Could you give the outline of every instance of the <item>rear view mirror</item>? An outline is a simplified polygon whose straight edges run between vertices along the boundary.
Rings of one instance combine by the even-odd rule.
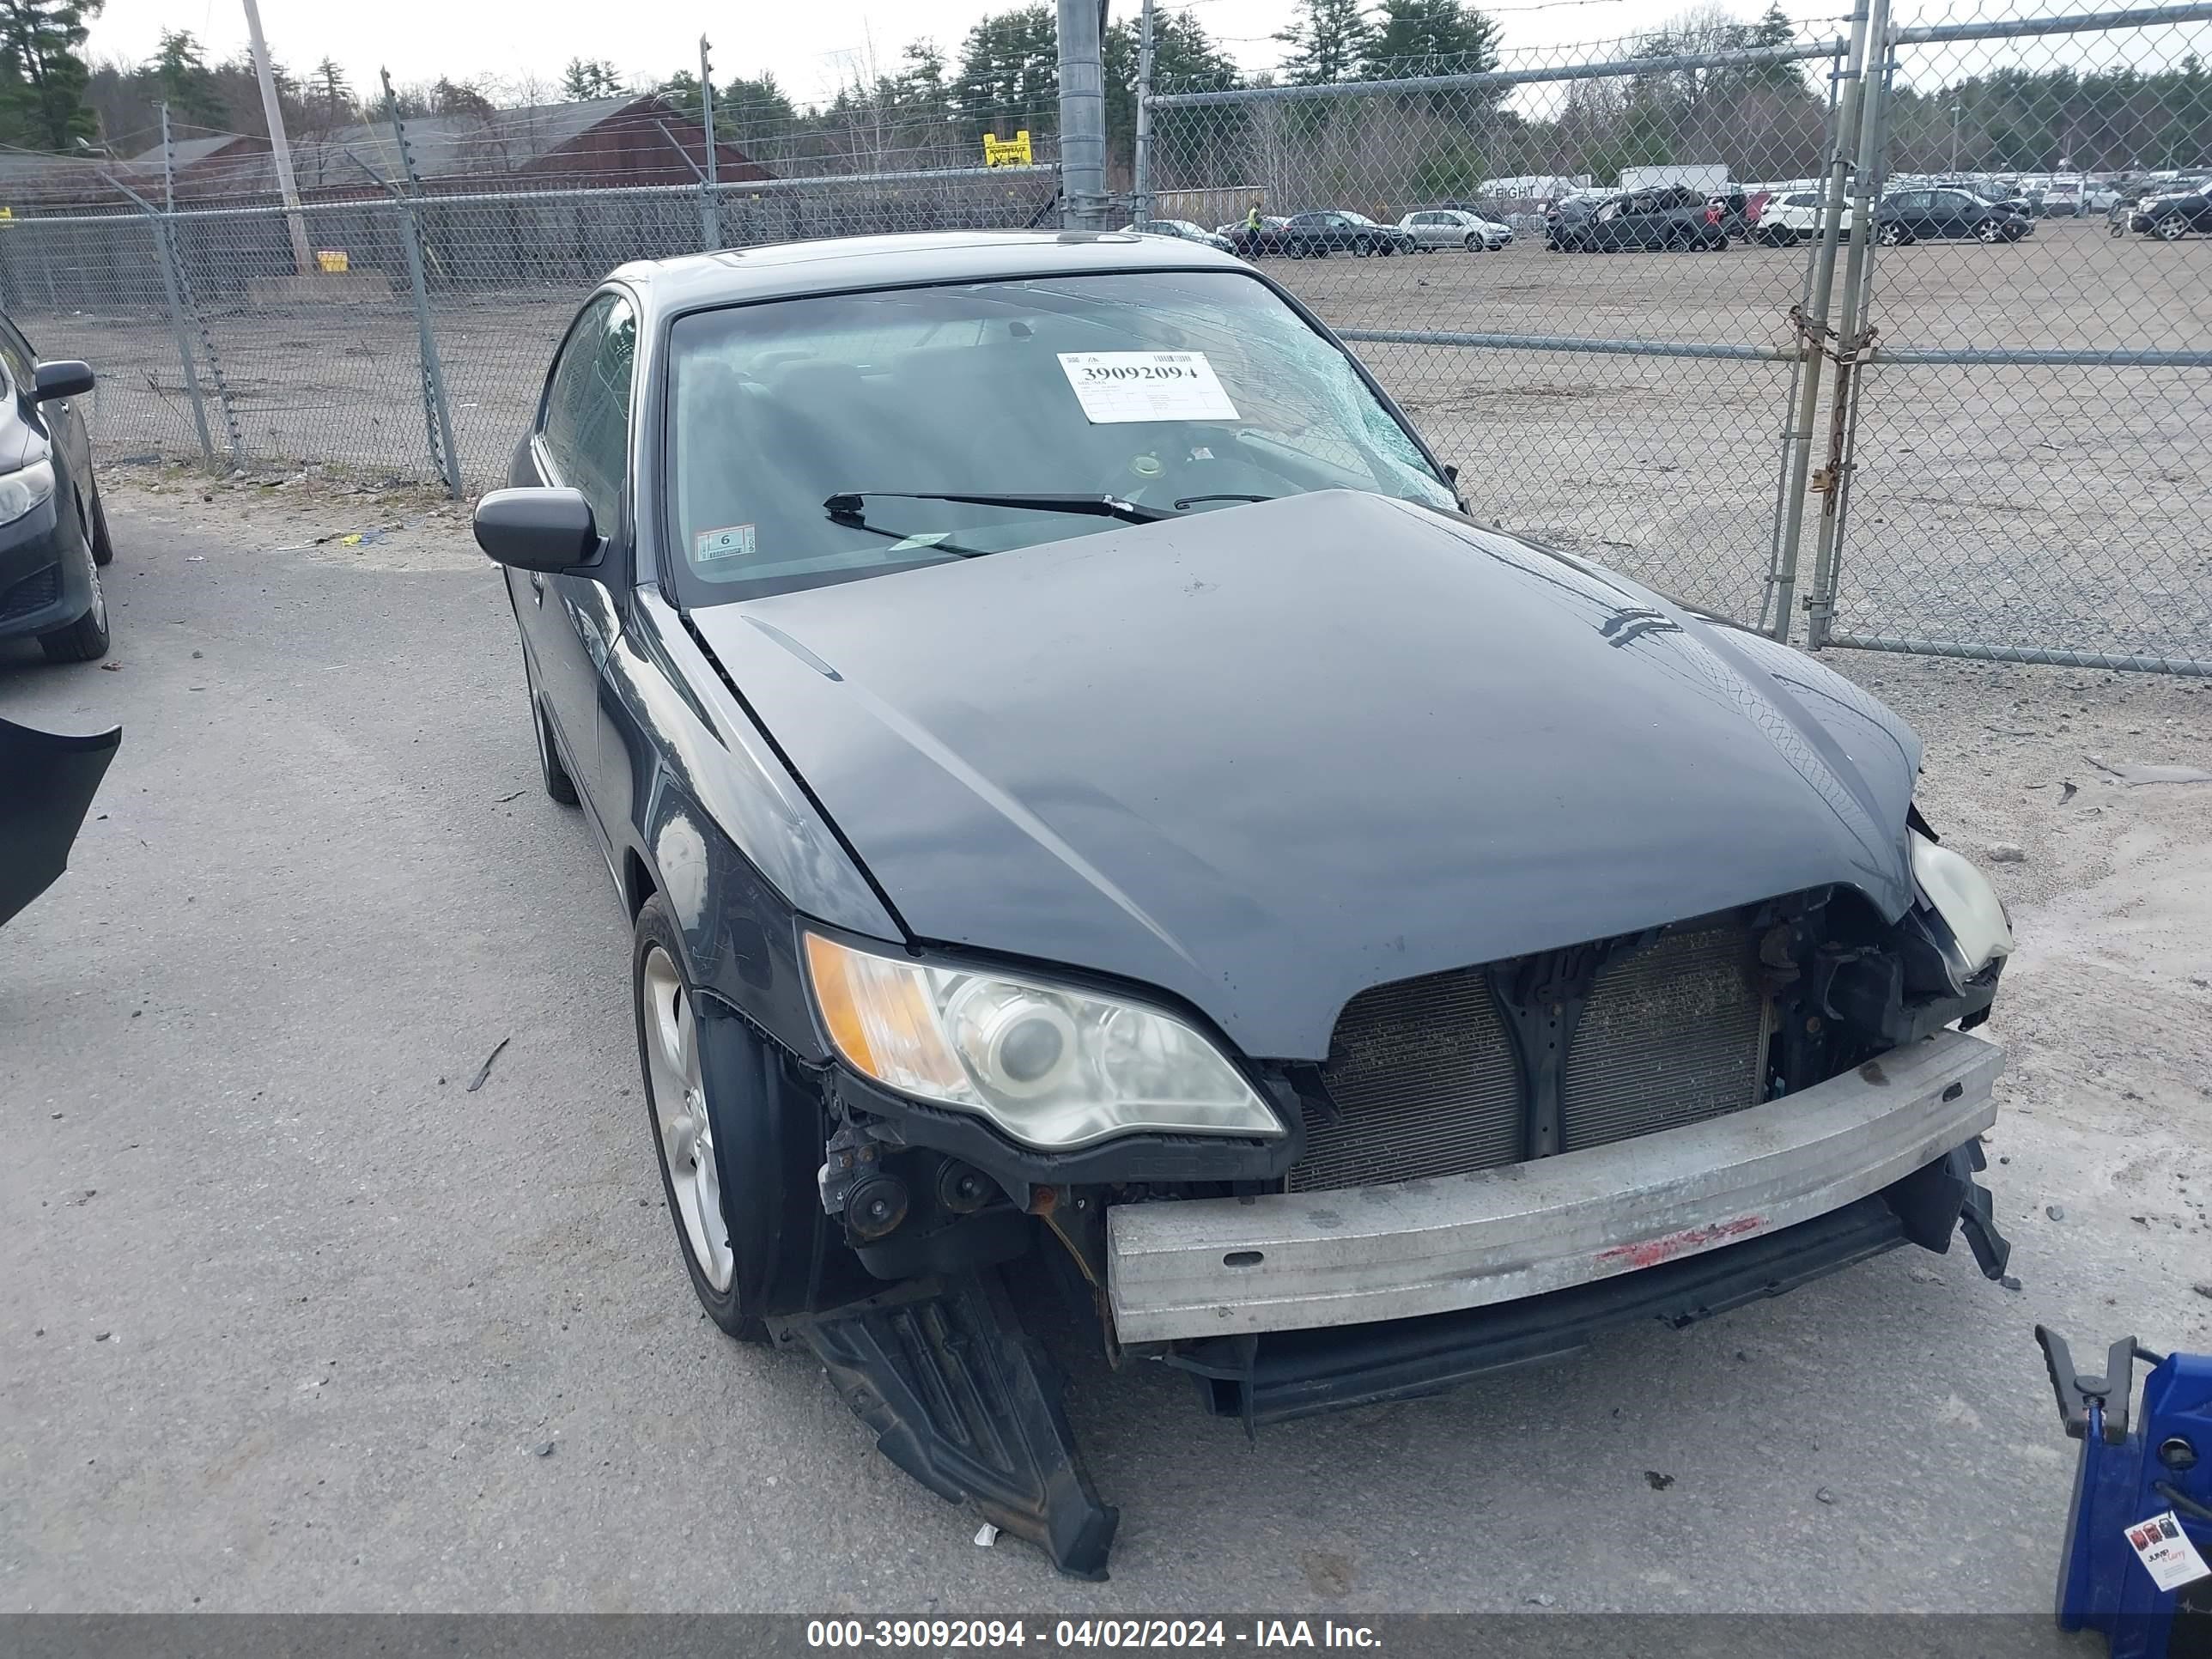
[[[572,573],[597,562],[601,542],[591,507],[580,490],[566,488],[517,488],[490,491],[479,500],[473,515],[473,532],[481,549],[494,561],[524,569],[552,573]]]
[[[39,362],[34,371],[33,401],[40,402],[90,394],[95,385],[95,374],[87,363],[75,360],[58,360]]]

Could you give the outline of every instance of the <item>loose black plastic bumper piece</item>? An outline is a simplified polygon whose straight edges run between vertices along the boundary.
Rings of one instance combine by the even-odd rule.
[[[804,1341],[818,1356],[846,1402],[877,1435],[878,1449],[916,1480],[950,1501],[971,1503],[986,1520],[1043,1548],[1063,1573],[1103,1581],[1119,1511],[1100,1503],[1077,1451],[1062,1403],[1062,1380],[1037,1341],[1026,1334],[997,1273],[986,1271],[948,1279],[919,1279],[890,1292],[824,1314],[782,1321],[776,1334],[783,1341]]]
[[[1437,1394],[1481,1375],[1570,1355],[1607,1330],[1654,1316],[1678,1328],[1807,1282],[1907,1242],[1906,1223],[1881,1195],[1874,1195],[1813,1220],[1707,1253],[1530,1298],[1459,1312],[1346,1328],[1268,1334],[1256,1338],[1215,1339],[1176,1347],[1164,1356],[1168,1364],[1196,1374],[1208,1409],[1254,1425],[1311,1414]]]

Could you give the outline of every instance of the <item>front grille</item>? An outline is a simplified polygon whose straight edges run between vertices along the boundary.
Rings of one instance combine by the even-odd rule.
[[[1333,1123],[1307,1114],[1307,1149],[1288,1176],[1291,1190],[1317,1190],[1368,1185],[1472,1170],[1514,1161],[1519,1157],[1523,1107],[1518,1066],[1481,969],[1450,971],[1370,988],[1349,1001],[1337,1024],[1323,1080],[1340,1111]]]
[[[0,598],[0,623],[30,615],[58,601],[60,592],[60,573],[58,565],[50,565],[13,584]]]
[[[1306,1150],[1287,1176],[1291,1191],[1325,1190],[1460,1174],[1526,1158],[1534,1116],[1523,1071],[1485,968],[1474,966],[1370,988],[1351,1000],[1339,1018],[1322,1079],[1338,1110],[1334,1119],[1308,1109]],[[1558,1113],[1560,1150],[1577,1150],[1696,1122],[1759,1103],[1768,1029],[1752,929],[1734,921],[1668,936],[1600,969],[1591,984],[1561,1069]]]
[[[1759,991],[1753,942],[1745,928],[1727,927],[1669,937],[1600,971],[1576,1030],[1566,1062],[1561,1110],[1562,1150],[1574,1151],[1698,1121],[1759,1103],[1766,1035],[1765,1004]]]

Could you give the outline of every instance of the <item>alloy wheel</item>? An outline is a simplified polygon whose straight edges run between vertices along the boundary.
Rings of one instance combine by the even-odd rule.
[[[701,1073],[697,1025],[682,979],[667,952],[656,945],[649,948],[641,978],[643,1023],[647,1033],[647,1078],[661,1157],[690,1253],[703,1276],[717,1292],[728,1290],[734,1276],[734,1258],[722,1209],[712,1121]]]

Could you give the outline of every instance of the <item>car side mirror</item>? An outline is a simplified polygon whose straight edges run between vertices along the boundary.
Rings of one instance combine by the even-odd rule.
[[[524,569],[556,574],[587,574],[599,559],[602,542],[590,504],[580,491],[568,488],[515,488],[491,491],[481,497],[473,514],[473,532],[481,549],[495,562]]]
[[[96,376],[88,363],[75,360],[57,360],[37,363],[34,373],[33,401],[40,403],[88,394],[94,389]]]

